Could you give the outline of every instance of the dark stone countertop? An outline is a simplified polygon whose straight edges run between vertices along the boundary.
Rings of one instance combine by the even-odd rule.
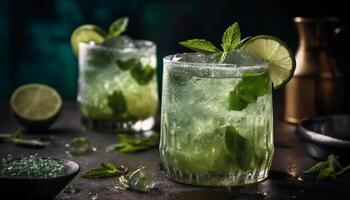
[[[9,152],[14,155],[26,155],[37,153],[42,156],[48,156],[69,159],[78,162],[81,166],[81,173],[87,169],[96,167],[101,162],[112,162],[115,164],[126,164],[129,168],[133,169],[139,166],[146,166],[156,175],[157,181],[156,188],[147,193],[143,193],[132,191],[114,189],[117,183],[115,178],[96,180],[83,179],[79,175],[71,182],[82,191],[75,194],[68,194],[61,192],[54,200],[68,200],[89,199],[89,193],[98,193],[98,199],[107,200],[117,200],[122,199],[131,200],[135,199],[156,200],[207,200],[214,199],[218,200],[225,199],[245,200],[250,199],[274,199],[278,200],[289,199],[350,199],[350,193],[349,187],[350,183],[350,175],[349,173],[334,180],[318,183],[309,180],[305,181],[298,180],[302,170],[313,165],[316,161],[306,155],[304,144],[295,133],[295,126],[288,124],[277,119],[274,125],[274,132],[275,154],[271,172],[269,178],[259,183],[249,185],[230,188],[217,188],[192,186],[175,183],[166,178],[161,170],[160,160],[157,148],[142,152],[129,154],[115,153],[108,153],[104,151],[104,147],[116,140],[116,134],[101,133],[90,131],[86,131],[82,127],[75,102],[64,103],[64,108],[59,118],[51,128],[44,133],[39,134],[56,138],[56,144],[43,149],[33,149],[20,147],[6,143],[0,143],[0,157],[6,156]],[[72,138],[78,136],[89,136],[92,146],[97,147],[97,151],[85,156],[76,157],[72,157],[67,154],[65,144],[69,142]],[[19,126],[10,114],[8,103],[2,103],[0,106],[0,132],[8,132],[13,131]],[[28,136],[32,135],[38,137],[38,133],[28,133]]]

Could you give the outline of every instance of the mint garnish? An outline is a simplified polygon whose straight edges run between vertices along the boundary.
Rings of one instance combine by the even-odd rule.
[[[109,95],[107,100],[108,102],[108,106],[112,109],[113,113],[113,115],[118,116],[116,117],[121,117],[126,111],[127,107],[126,106],[126,101],[124,96],[122,92],[123,91],[117,90],[110,95]]]
[[[128,172],[128,168],[126,166],[122,165],[118,168],[111,163],[110,162],[106,162],[104,163],[100,163],[101,167],[102,168],[91,169],[82,174],[82,177],[85,178],[92,178],[94,179],[99,178],[103,178],[117,176],[121,174],[125,174]]]
[[[269,89],[270,82],[268,73],[264,73],[259,75],[255,75],[247,74],[243,76],[241,81],[237,84],[234,90],[230,92],[229,97],[229,110],[241,111],[242,110],[248,106],[248,104],[256,102],[257,98],[264,95],[268,93]]]
[[[220,52],[220,50],[211,42],[204,39],[193,39],[185,41],[179,43],[179,44],[195,51],[201,52],[204,53],[213,53]]]
[[[109,30],[108,36],[109,38],[118,36],[124,32],[126,30],[128,23],[129,20],[128,17],[123,17],[121,18],[120,18],[115,21],[110,25]]]
[[[235,22],[235,23],[228,28],[227,28],[222,37],[222,43],[221,45],[225,53],[231,50],[236,48],[238,45],[241,39],[241,35],[239,26],[237,22]]]
[[[205,53],[213,53],[215,54],[214,58],[217,62],[222,63],[225,59],[227,51],[228,52],[231,50],[241,48],[244,44],[251,37],[247,37],[242,40],[241,39],[241,34],[239,26],[237,22],[236,22],[227,28],[222,37],[222,42],[221,46],[223,50],[218,49],[213,43],[204,39],[193,39],[180,42],[179,43],[180,45],[198,52]]]

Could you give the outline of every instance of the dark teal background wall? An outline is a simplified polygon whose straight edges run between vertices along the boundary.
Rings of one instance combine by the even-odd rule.
[[[320,11],[316,13],[312,6],[302,5],[304,1],[244,0],[237,1],[231,0],[218,0],[214,1],[198,0],[169,1],[161,0],[80,0],[33,0],[29,1],[21,0],[2,0],[0,8],[0,57],[0,100],[8,99],[14,89],[21,84],[32,82],[44,83],[55,87],[65,99],[75,99],[77,87],[77,60],[72,53],[70,45],[70,36],[74,28],[82,24],[93,23],[105,28],[118,17],[129,16],[130,23],[127,34],[134,38],[152,40],[158,44],[158,75],[162,72],[162,59],[165,55],[186,50],[179,46],[176,42],[196,37],[205,38],[219,44],[224,29],[235,21],[239,21],[243,35],[272,34],[282,38],[294,48],[297,44],[297,38],[294,26],[291,21],[291,16],[295,15],[323,14],[331,10],[335,10],[339,13],[334,6],[324,3],[324,7],[318,2]]]

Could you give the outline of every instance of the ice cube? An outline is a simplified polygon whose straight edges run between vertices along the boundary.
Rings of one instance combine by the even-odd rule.
[[[149,170],[145,167],[140,167],[140,168],[133,172],[128,179],[129,179],[129,183],[131,188],[135,190],[142,191],[150,191],[155,185],[156,184],[153,176]]]
[[[185,53],[178,55],[177,53],[172,59],[172,60],[177,61],[185,62],[202,63],[213,63],[214,61],[210,55],[209,54],[199,53]]]
[[[136,44],[135,46],[134,40],[127,36],[117,36],[119,37],[114,37],[110,39],[107,40],[101,44],[102,46],[110,48],[119,49],[131,48],[135,48]]]
[[[232,50],[226,53],[226,55],[223,61],[223,63],[232,64],[236,64],[240,66],[244,66],[259,65],[263,63],[263,60],[250,54],[243,50],[239,49],[237,50]]]

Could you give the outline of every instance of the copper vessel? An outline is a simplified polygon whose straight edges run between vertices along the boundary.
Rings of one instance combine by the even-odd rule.
[[[296,67],[293,78],[289,81],[285,88],[284,109],[284,118],[287,122],[294,123],[299,123],[302,119],[317,115],[322,115],[340,113],[343,107],[344,91],[344,78],[338,67],[332,54],[333,39],[335,34],[335,29],[338,22],[338,18],[311,18],[295,17],[294,21],[296,25],[299,37],[299,46],[296,53]]]

